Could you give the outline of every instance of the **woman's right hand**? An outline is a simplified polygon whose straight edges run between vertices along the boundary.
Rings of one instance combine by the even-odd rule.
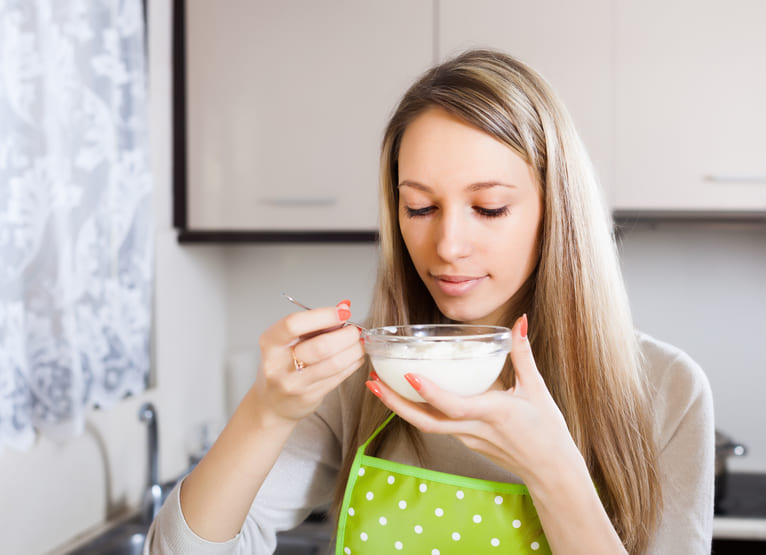
[[[364,355],[358,327],[343,325],[350,316],[349,301],[342,301],[338,306],[293,313],[276,322],[260,337],[261,363],[255,383],[237,408],[221,434],[203,459],[184,480],[180,492],[180,506],[187,525],[198,535],[207,540],[218,542],[229,540],[239,533],[257,493],[298,421],[313,412],[328,393],[361,366]],[[304,364],[300,370],[293,357]]]
[[[262,416],[276,418],[286,423],[294,423],[312,413],[319,405],[324,397],[362,365],[365,353],[360,339],[360,330],[352,325],[343,325],[350,317],[350,301],[344,300],[334,307],[328,307],[293,313],[279,320],[264,332],[260,338],[261,363],[255,384],[251,392]]]

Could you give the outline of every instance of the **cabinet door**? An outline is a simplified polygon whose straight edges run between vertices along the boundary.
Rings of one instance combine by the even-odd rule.
[[[254,231],[375,230],[377,226],[377,190],[380,142],[387,118],[410,82],[433,61],[433,13],[431,0],[382,0],[363,2],[296,0],[186,0],[188,228],[203,231]]]
[[[762,211],[766,209],[766,3],[762,0],[735,0],[728,2],[713,0],[615,0],[616,115],[616,174],[615,209],[625,210],[725,212],[730,211]]]
[[[590,154],[602,182],[608,188],[613,176],[613,149],[611,27],[612,22],[611,0],[583,0],[576,2],[563,2],[556,0],[536,0],[532,2],[517,0],[441,0],[439,4],[437,30],[439,54],[443,58],[470,47],[488,47],[500,49],[526,62],[546,78],[567,107]]]

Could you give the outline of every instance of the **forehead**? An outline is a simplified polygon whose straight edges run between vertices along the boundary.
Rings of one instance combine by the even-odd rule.
[[[514,150],[494,137],[439,108],[430,108],[416,117],[406,128],[401,140],[398,156],[399,181],[411,180],[426,184],[466,184],[479,182],[502,181],[518,185],[526,184],[535,185],[531,167]]]

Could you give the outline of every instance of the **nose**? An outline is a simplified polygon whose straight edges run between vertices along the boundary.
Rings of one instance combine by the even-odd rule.
[[[445,209],[436,223],[437,227],[436,234],[436,251],[438,256],[443,260],[447,262],[452,262],[466,257],[470,255],[472,249],[471,244],[470,223],[467,217],[458,210],[447,210]]]

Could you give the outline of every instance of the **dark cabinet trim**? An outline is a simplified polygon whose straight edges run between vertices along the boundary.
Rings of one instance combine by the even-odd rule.
[[[194,243],[342,243],[353,243],[374,242],[378,241],[378,231],[372,231],[203,231],[183,229],[179,229],[178,236],[178,242],[187,244]]]

